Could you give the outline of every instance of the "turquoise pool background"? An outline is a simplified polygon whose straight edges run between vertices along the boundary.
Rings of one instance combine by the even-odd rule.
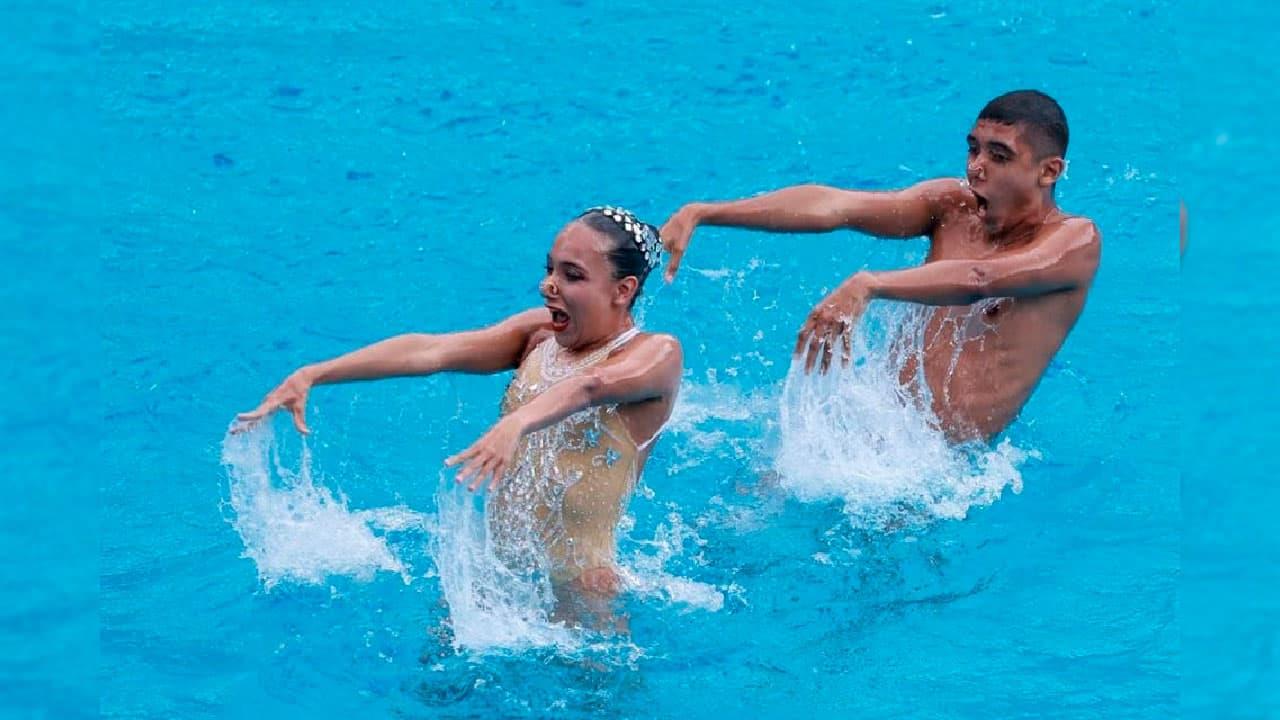
[[[837,4],[761,4],[730,17],[710,4],[611,9],[586,3],[335,7],[125,4],[108,7],[8,7],[4,16],[31,42],[6,51],[10,114],[1,199],[10,313],[6,474],[14,485],[5,525],[5,700],[16,712],[130,717],[385,714],[426,717],[480,713],[699,717],[748,708],[766,717],[838,712],[867,717],[948,716],[1163,717],[1175,713],[1266,718],[1275,708],[1275,502],[1259,435],[1273,402],[1275,329],[1257,307],[1270,285],[1274,82],[1265,34],[1275,16],[1260,5],[1025,8],[1002,4],[909,3],[888,11]],[[851,528],[837,505],[734,496],[761,459],[715,449],[684,456],[667,443],[650,470],[654,501],[636,501],[637,530],[652,533],[672,504],[686,521],[704,520],[707,566],[678,555],[675,569],[718,587],[739,586],[716,613],[647,602],[637,609],[635,641],[645,656],[601,676],[539,651],[476,660],[450,654],[427,632],[441,620],[432,583],[388,576],[264,589],[222,507],[227,491],[218,448],[226,423],[294,365],[399,331],[473,326],[529,304],[545,243],[579,206],[614,200],[658,221],[686,199],[737,196],[803,180],[879,188],[961,171],[963,131],[989,96],[1020,85],[1045,88],[1065,104],[1074,134],[1062,206],[1095,217],[1107,238],[1104,265],[1086,315],[1010,439],[1042,456],[1022,467],[1023,488],[960,522],[938,522],[908,541]],[[691,405],[711,417],[682,431],[686,443],[718,432],[765,437],[790,334],[820,291],[851,268],[914,263],[924,248],[844,235],[802,239],[704,231],[689,264],[710,271],[650,294],[646,324],[686,337]],[[484,428],[502,381],[471,378],[328,390],[315,396],[314,462],[359,508],[399,503],[430,513],[436,462]],[[1192,207],[1192,248],[1181,267],[1175,248],[1179,197]],[[716,522],[714,499],[764,518],[759,527]],[[852,549],[846,560],[827,567],[811,557]],[[759,419],[733,420],[725,409],[747,404]]]

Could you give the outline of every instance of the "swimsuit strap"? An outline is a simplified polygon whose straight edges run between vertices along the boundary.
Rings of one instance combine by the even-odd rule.
[[[560,358],[562,350],[554,338],[549,338],[543,343],[542,374],[548,381],[557,381],[597,364],[605,359],[613,352],[628,342],[639,334],[639,329],[634,326],[616,336],[608,343],[580,360],[572,363],[564,363]]]

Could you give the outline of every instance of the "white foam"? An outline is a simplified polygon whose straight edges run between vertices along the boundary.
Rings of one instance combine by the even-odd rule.
[[[666,522],[658,525],[651,540],[637,542],[638,549],[628,557],[622,568],[622,576],[627,589],[638,597],[659,600],[666,604],[687,610],[719,611],[724,606],[724,594],[717,587],[672,573],[667,568],[669,561],[700,551],[706,543],[693,528],[684,522],[679,514],[673,511],[667,515]]]
[[[1019,467],[1027,455],[1006,440],[994,449],[983,446],[959,447],[949,444],[924,404],[909,398],[898,381],[901,363],[912,351],[891,351],[885,334],[877,338],[874,328],[906,328],[892,335],[900,342],[911,337],[923,314],[880,308],[862,326],[867,329],[856,335],[852,367],[824,374],[805,374],[800,363],[794,361],[784,386],[780,410],[780,442],[775,466],[783,487],[803,501],[843,500],[846,513],[856,525],[883,529],[938,518],[958,519],[966,516],[970,508],[995,502],[1007,486],[1017,493],[1022,488]]]
[[[607,638],[549,619],[554,596],[545,574],[515,573],[494,554],[484,515],[469,493],[442,479],[437,497],[439,513],[431,531],[430,552],[437,566],[443,595],[448,604],[454,647],[475,654],[504,653],[535,648],[551,648],[566,655],[634,647],[625,638]],[[704,544],[674,513],[656,529],[652,540],[633,542],[638,550],[620,561],[619,572],[625,594],[688,610],[718,611],[724,604],[724,596],[716,587],[677,575],[667,569],[667,563]],[[630,528],[625,517],[620,533]]]
[[[271,423],[262,423],[257,427],[238,434],[227,433],[222,445],[222,459],[229,481],[229,521],[244,542],[244,556],[252,560],[267,591],[281,583],[320,584],[334,576],[349,576],[366,582],[379,572],[395,572],[407,583],[411,580],[405,566],[375,529],[394,531],[423,527],[423,516],[403,506],[352,512],[345,497],[337,495],[313,479],[309,453],[304,445],[295,471],[280,464]]]
[[[430,552],[437,568],[443,595],[448,605],[455,649],[478,653],[552,647],[564,652],[571,652],[581,647],[581,637],[561,624],[550,622],[548,610],[552,603],[551,587],[544,576],[515,573],[493,554],[485,518],[470,493],[451,482],[442,474],[437,497],[438,513],[431,531]]]
[[[739,422],[752,420],[773,413],[776,408],[776,397],[767,392],[745,393],[737,387],[712,381],[705,384],[684,382],[670,417],[664,428],[665,432],[693,434],[695,441],[699,426],[711,420]]]

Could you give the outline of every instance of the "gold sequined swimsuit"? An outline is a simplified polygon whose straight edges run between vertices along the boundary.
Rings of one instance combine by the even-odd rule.
[[[556,583],[572,581],[588,568],[614,567],[616,552],[615,530],[637,476],[641,452],[625,425],[616,405],[591,407],[578,412],[553,425],[522,437],[514,465],[488,503],[489,533],[501,558],[515,569],[545,569]],[[502,415],[513,412],[540,395],[556,383],[601,362],[639,332],[633,327],[585,360],[571,365],[560,360],[560,349],[554,338],[548,338],[532,351],[518,369],[502,400]]]

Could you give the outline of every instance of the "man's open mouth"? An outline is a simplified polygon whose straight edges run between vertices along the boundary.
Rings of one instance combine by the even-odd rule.
[[[983,196],[974,191],[973,193],[977,208],[977,214],[980,216],[985,216],[988,208],[988,200]]]

